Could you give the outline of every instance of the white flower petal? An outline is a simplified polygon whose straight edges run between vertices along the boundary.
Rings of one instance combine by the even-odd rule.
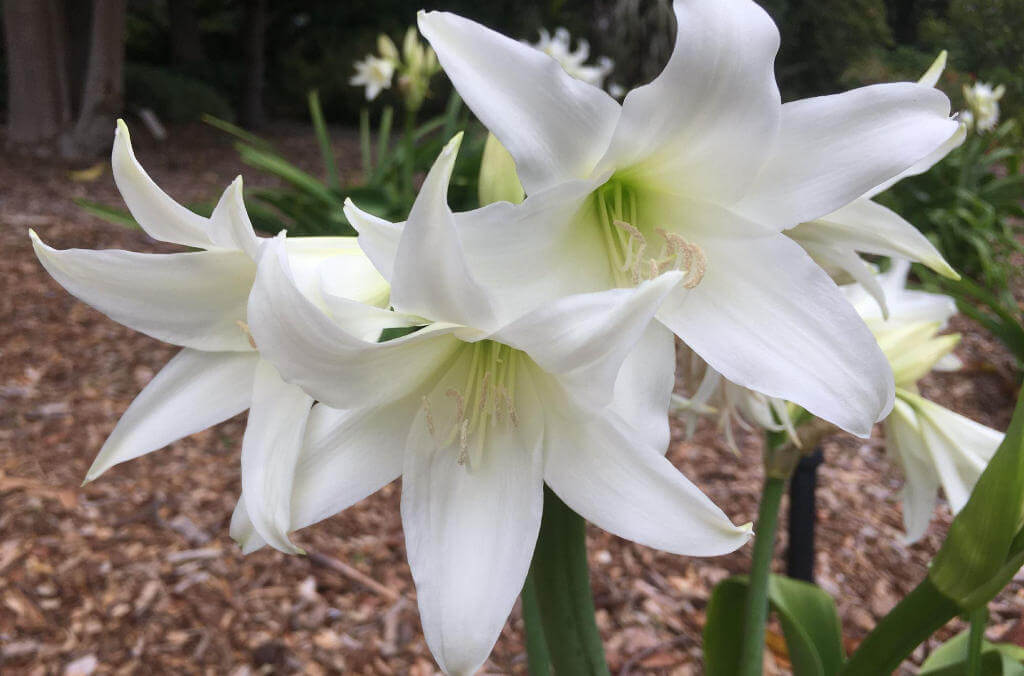
[[[393,279],[394,260],[405,223],[394,223],[373,215],[358,208],[351,199],[346,199],[344,206],[344,212],[353,228],[358,232],[358,243],[377,269],[386,280]]]
[[[446,12],[420,12],[419,27],[434,49],[444,70],[470,108],[515,158],[518,175],[528,195],[569,179],[587,177],[605,149],[619,113],[619,105],[602,90],[572,77],[551,57],[469,20]]]
[[[782,121],[775,147],[750,190],[736,208],[738,212],[754,220],[782,229],[829,214],[904,171],[940,148],[957,131],[957,123],[949,118],[949,99],[938,90],[913,83],[891,83],[864,87],[839,94],[795,101],[782,105]]]
[[[916,414],[912,408],[902,400],[896,400],[892,414],[885,420],[886,449],[903,470],[904,482],[902,493],[904,527],[906,531],[905,540],[909,543],[917,542],[925,533],[931,521],[940,482],[924,443]]]
[[[489,297],[472,277],[467,267],[452,213],[447,204],[448,184],[462,137],[460,133],[445,146],[426,177],[411,211],[396,252],[394,273],[391,279],[391,303],[398,311],[481,329],[493,324],[494,314]]]
[[[242,494],[246,497],[247,510],[254,529],[265,542],[286,553],[303,553],[288,538],[291,522],[291,508],[293,477],[313,399],[296,386],[284,382],[274,367],[264,359],[257,366],[248,421],[242,445],[241,462]]]
[[[247,555],[260,549],[268,544],[258,535],[249,516],[243,495],[240,495],[232,514],[229,529],[229,534],[242,550],[243,554]]]
[[[449,674],[470,675],[488,656],[525,582],[540,524],[543,501],[541,430],[542,411],[525,368],[521,369],[516,389],[521,425],[492,425],[487,432],[487,443],[478,466],[460,465],[458,445],[441,447],[427,428],[426,412],[421,410],[410,433],[403,476],[402,513],[409,563],[416,586],[422,624],[428,645],[442,669]],[[440,382],[437,393],[461,384],[462,369]],[[443,394],[435,399],[443,403]]]
[[[411,423],[421,405],[420,397],[412,396],[383,407],[340,410],[317,404],[310,415],[306,430],[306,436],[295,474],[292,502],[292,530],[303,528],[336,514],[375,492],[401,475],[406,441]]]
[[[613,396],[616,379],[623,362],[640,339],[664,300],[682,281],[684,275],[676,270],[642,283],[634,289],[617,289],[563,297],[546,304],[497,331],[493,338],[525,352],[548,373],[558,374],[561,381],[593,404],[607,404]],[[662,364],[665,369],[674,370],[674,356]]]
[[[258,357],[254,352],[205,352],[185,348],[168,362],[135,399],[122,416],[87,473],[86,480],[92,481],[112,466],[161,448],[177,440],[215,425],[247,409],[251,402],[253,379]]]
[[[366,321],[379,322],[380,308],[357,303],[335,304],[331,310],[348,309],[349,315],[332,320],[303,295],[295,285],[290,273],[282,241],[276,240],[266,243],[249,304],[249,324],[261,354],[276,366],[285,380],[298,385],[317,399],[337,408],[368,406],[395,400],[419,386],[461,343],[449,334],[457,327],[431,325],[408,336],[383,343],[372,343],[359,338],[366,330]]]
[[[835,278],[837,273],[845,272],[876,302],[883,317],[888,317],[889,313],[886,295],[879,281],[876,271],[866,264],[854,250],[840,246],[833,246],[827,243],[802,238],[799,233],[793,234],[799,227],[785,233],[793,239],[807,252],[809,256],[831,276]],[[806,226],[820,222],[814,221]]]
[[[673,294],[659,313],[658,317],[713,368],[735,383],[770,396],[790,401],[854,434],[866,437],[874,424],[891,410],[894,390],[892,372],[874,337],[829,277],[791,240],[779,233],[759,238],[700,241],[707,257],[706,275],[694,289]]]
[[[953,150],[962,145],[966,138],[969,125],[961,119],[954,134],[935,150],[924,158],[896,176],[882,183],[868,191],[863,197],[870,198],[883,192],[896,183],[908,177],[924,173],[944,158]]]
[[[927,449],[941,480],[944,491],[954,514],[960,511],[966,503],[978,479],[1004,438],[1003,434],[923,398],[916,398],[914,402]]]
[[[545,432],[545,481],[569,507],[602,529],[635,542],[672,553],[699,556],[713,556],[733,551],[749,540],[750,528],[735,526],[721,510],[667,460],[660,450],[647,446],[642,438],[631,438],[627,427],[613,414],[577,407],[567,402],[560,406],[552,406],[553,394],[544,398],[549,417]]]
[[[640,340],[624,360],[615,383],[613,401],[610,408],[626,422],[645,445],[663,453],[667,451],[670,438],[668,410],[675,381],[675,344],[673,334],[659,322],[654,321],[648,325]]]
[[[207,224],[208,235],[215,247],[242,251],[254,261],[258,258],[261,238],[257,237],[245,207],[242,181],[242,177],[238,176],[223,193]]]
[[[146,233],[155,239],[167,242],[200,248],[209,248],[214,245],[210,233],[209,220],[180,205],[162,190],[148,175],[136,159],[131,144],[128,129],[123,121],[118,120],[111,160],[114,179],[120,193],[132,215]]]
[[[814,242],[859,252],[910,259],[922,263],[938,273],[956,280],[960,276],[952,269],[932,243],[915,227],[893,211],[868,199],[858,199],[827,215],[813,221],[803,223],[785,232],[799,242]]]
[[[471,273],[480,284],[490,291],[501,318],[518,317],[550,298],[605,289],[614,285],[601,230],[595,224],[594,204],[589,194],[604,180],[600,178],[593,181],[570,181],[529,196],[521,204],[495,203],[473,211],[455,214],[455,222]]]
[[[751,0],[692,0],[673,3],[678,25],[674,51],[663,72],[649,84],[629,92],[622,105],[622,113],[607,155],[598,166],[605,168],[634,167],[626,171],[669,191],[720,202],[737,198],[751,182],[770,151],[778,127],[782,104],[772,68],[780,40],[777,28],[764,10]]]
[[[255,274],[255,265],[244,253],[232,251],[211,251],[171,254],[145,254],[120,250],[54,249],[43,243],[34,232],[30,232],[35,253],[49,274],[69,292],[119,323],[168,343],[209,351],[248,351],[252,348],[245,333],[237,324],[246,318],[246,302]]]

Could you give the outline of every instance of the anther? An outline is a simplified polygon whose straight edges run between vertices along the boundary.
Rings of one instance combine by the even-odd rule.
[[[457,409],[456,412],[456,420],[462,422],[465,417],[464,400],[462,395],[455,388],[451,388],[446,391],[446,396],[455,400]]]
[[[430,404],[429,400],[425,394],[422,398],[422,403],[425,413],[426,424],[431,437],[435,437],[436,433],[435,430],[435,426]]]
[[[241,320],[236,320],[236,325],[246,334],[249,343],[253,349],[258,349],[255,342],[250,330],[248,324]]]

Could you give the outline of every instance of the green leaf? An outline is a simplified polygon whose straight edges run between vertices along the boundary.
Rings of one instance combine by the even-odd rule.
[[[841,629],[833,599],[816,585],[773,574],[769,579],[768,596],[771,607],[780,619],[795,676],[831,676],[839,672],[844,660]],[[708,676],[732,676],[738,668],[740,637],[735,628],[743,625],[746,594],[748,583],[746,576],[737,576],[725,580],[715,587],[708,605],[704,637],[705,668]]]
[[[136,220],[126,211],[108,206],[103,204],[82,198],[74,198],[74,203],[88,213],[114,224],[130,228],[141,229]]]
[[[342,203],[321,181],[279,156],[249,146],[239,145],[238,150],[243,162],[274,175],[287,182],[311,196],[315,197],[326,204],[340,208]]]
[[[919,672],[919,676],[961,676],[966,673],[967,665],[969,631],[964,631],[940,646],[926,659]],[[1024,667],[1021,662],[1024,657],[1024,650],[1015,645],[1006,643],[996,644],[984,641],[982,647],[982,673],[988,676],[1024,676]]]
[[[238,126],[224,120],[208,114],[203,114],[201,118],[203,122],[211,126],[227,133],[246,143],[266,151],[272,151],[272,144],[256,135],[249,132]]]
[[[946,539],[933,561],[928,576],[941,592],[967,610],[987,602],[990,598],[982,598],[994,584],[998,584],[992,595],[1009,582],[1015,572],[1006,572],[1007,564],[1019,558],[1021,546],[1018,536],[1024,517],[1024,396],[1018,400],[1014,416],[1003,442],[979,479],[966,505],[953,521]]]
[[[314,89],[309,92],[308,101],[312,122],[319,147],[327,178],[327,185],[334,190],[340,190],[340,182],[337,164],[331,146],[329,135],[322,111],[318,91]]]

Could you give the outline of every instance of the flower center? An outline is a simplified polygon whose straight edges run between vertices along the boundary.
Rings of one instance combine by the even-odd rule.
[[[461,357],[470,360],[462,388],[452,387],[446,390],[445,396],[454,406],[454,413],[447,424],[438,426],[428,397],[422,397],[428,431],[441,448],[453,447],[458,449],[458,463],[471,470],[480,464],[490,427],[495,425],[518,426],[519,421],[515,403],[515,389],[517,366],[523,353],[504,344],[489,340],[466,344],[470,354]]]
[[[706,271],[706,258],[701,248],[680,235],[641,221],[639,217],[636,191],[613,178],[595,191],[596,212],[616,286],[631,287],[671,270],[685,271],[683,286],[694,289],[701,281]],[[660,241],[660,248],[655,256],[654,251]]]

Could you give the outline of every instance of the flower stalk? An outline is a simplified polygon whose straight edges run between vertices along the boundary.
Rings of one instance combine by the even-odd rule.
[[[557,674],[606,675],[610,673],[606,664],[601,636],[596,625],[586,552],[585,524],[582,518],[562,502],[554,492],[545,486],[543,514],[540,531],[524,595],[524,619],[527,625],[528,647],[530,651],[530,673],[534,674],[536,643],[528,641],[534,631],[529,626],[532,618],[539,618],[552,665]],[[531,602],[527,597],[531,591],[536,604],[536,615],[530,611]]]

